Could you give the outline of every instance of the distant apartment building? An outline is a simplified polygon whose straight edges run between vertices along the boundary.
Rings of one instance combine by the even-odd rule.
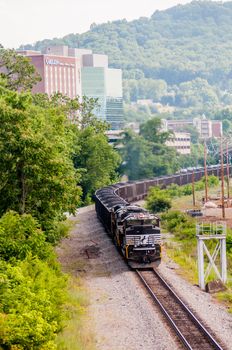
[[[21,54],[29,57],[32,63],[43,79],[34,87],[32,92],[37,93],[46,93],[50,96],[58,91],[71,98],[86,96],[98,99],[98,106],[94,111],[97,117],[104,121],[107,121],[111,126],[112,131],[122,129],[123,125],[122,75],[121,69],[116,69],[108,68],[108,55],[93,54],[92,50],[86,49],[71,48],[63,45],[61,46],[55,46],[47,47],[42,53],[38,51],[25,50],[17,51]]]
[[[189,154],[191,154],[191,140],[190,133],[178,132],[174,132],[172,137],[168,140],[166,141],[166,145],[170,147],[175,148],[177,152],[184,155]]]
[[[166,131],[169,130],[176,132],[188,130],[187,129],[188,126],[192,126],[196,128],[196,129],[199,133],[201,139],[206,139],[214,137],[215,138],[219,138],[223,136],[222,123],[221,121],[215,120],[211,120],[207,119],[203,116],[202,118],[195,118],[192,120],[170,120],[162,119],[162,129]]]
[[[193,124],[192,120],[169,120],[163,119],[161,120],[162,128],[165,131],[171,130],[169,131],[181,131],[179,130],[186,128],[184,127],[192,126]]]
[[[213,138],[211,137],[218,138],[219,138],[223,136],[222,123],[222,121],[213,120],[209,120],[204,117],[202,118],[194,118],[193,120],[193,124],[196,128],[199,133],[201,138],[204,139]]]

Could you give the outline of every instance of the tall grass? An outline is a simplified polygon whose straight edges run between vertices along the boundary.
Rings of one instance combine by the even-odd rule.
[[[69,287],[68,291],[69,293],[69,301],[66,306],[69,314],[69,318],[66,323],[65,327],[62,332],[58,335],[57,340],[57,350],[96,350],[95,343],[94,334],[91,325],[91,320],[88,314],[88,303],[89,305],[88,295],[87,291],[83,284],[79,279],[70,276]]]

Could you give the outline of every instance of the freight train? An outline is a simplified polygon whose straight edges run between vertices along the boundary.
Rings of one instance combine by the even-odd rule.
[[[95,207],[98,218],[103,224],[106,230],[131,267],[138,268],[146,267],[152,263],[159,264],[161,256],[161,236],[158,217],[144,209],[131,203],[143,199],[147,194],[150,187],[157,186],[164,188],[171,184],[184,185],[192,182],[192,170],[186,169],[177,174],[157,177],[152,179],[119,183],[97,190],[95,194]],[[208,175],[214,175],[220,178],[221,166],[209,166],[207,170]],[[204,168],[195,168],[194,173],[195,181],[199,181],[204,175]],[[229,167],[231,174],[232,166]],[[226,166],[223,168],[226,170]]]

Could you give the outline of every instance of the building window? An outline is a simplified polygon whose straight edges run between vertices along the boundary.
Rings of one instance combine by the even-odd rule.
[[[73,97],[74,99],[76,96],[76,91],[75,86],[76,88],[75,79],[75,70],[76,69],[72,68],[72,83]]]
[[[70,68],[67,68],[68,72],[68,96],[71,97],[71,84],[70,75],[71,71],[70,73]]]
[[[68,93],[67,92],[66,76],[66,67],[63,68],[64,72],[63,70],[64,76],[64,94]]]
[[[59,67],[59,90],[62,94],[62,87],[63,89],[62,84],[62,67]]]
[[[50,94],[54,93],[53,92],[53,67],[49,67],[50,73]]]
[[[58,92],[58,86],[57,71],[57,66],[54,67],[55,82],[55,92]]]
[[[46,64],[45,69],[45,91],[48,95],[49,93],[49,84],[48,71],[48,67]]]

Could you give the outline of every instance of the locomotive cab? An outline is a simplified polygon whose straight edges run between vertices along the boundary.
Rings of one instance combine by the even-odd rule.
[[[121,242],[122,250],[125,256],[129,260],[135,260],[141,263],[149,263],[156,260],[160,258],[160,237],[159,218],[145,210],[139,207],[130,206],[132,207],[125,207],[118,212],[118,223],[119,233],[121,237]]]

